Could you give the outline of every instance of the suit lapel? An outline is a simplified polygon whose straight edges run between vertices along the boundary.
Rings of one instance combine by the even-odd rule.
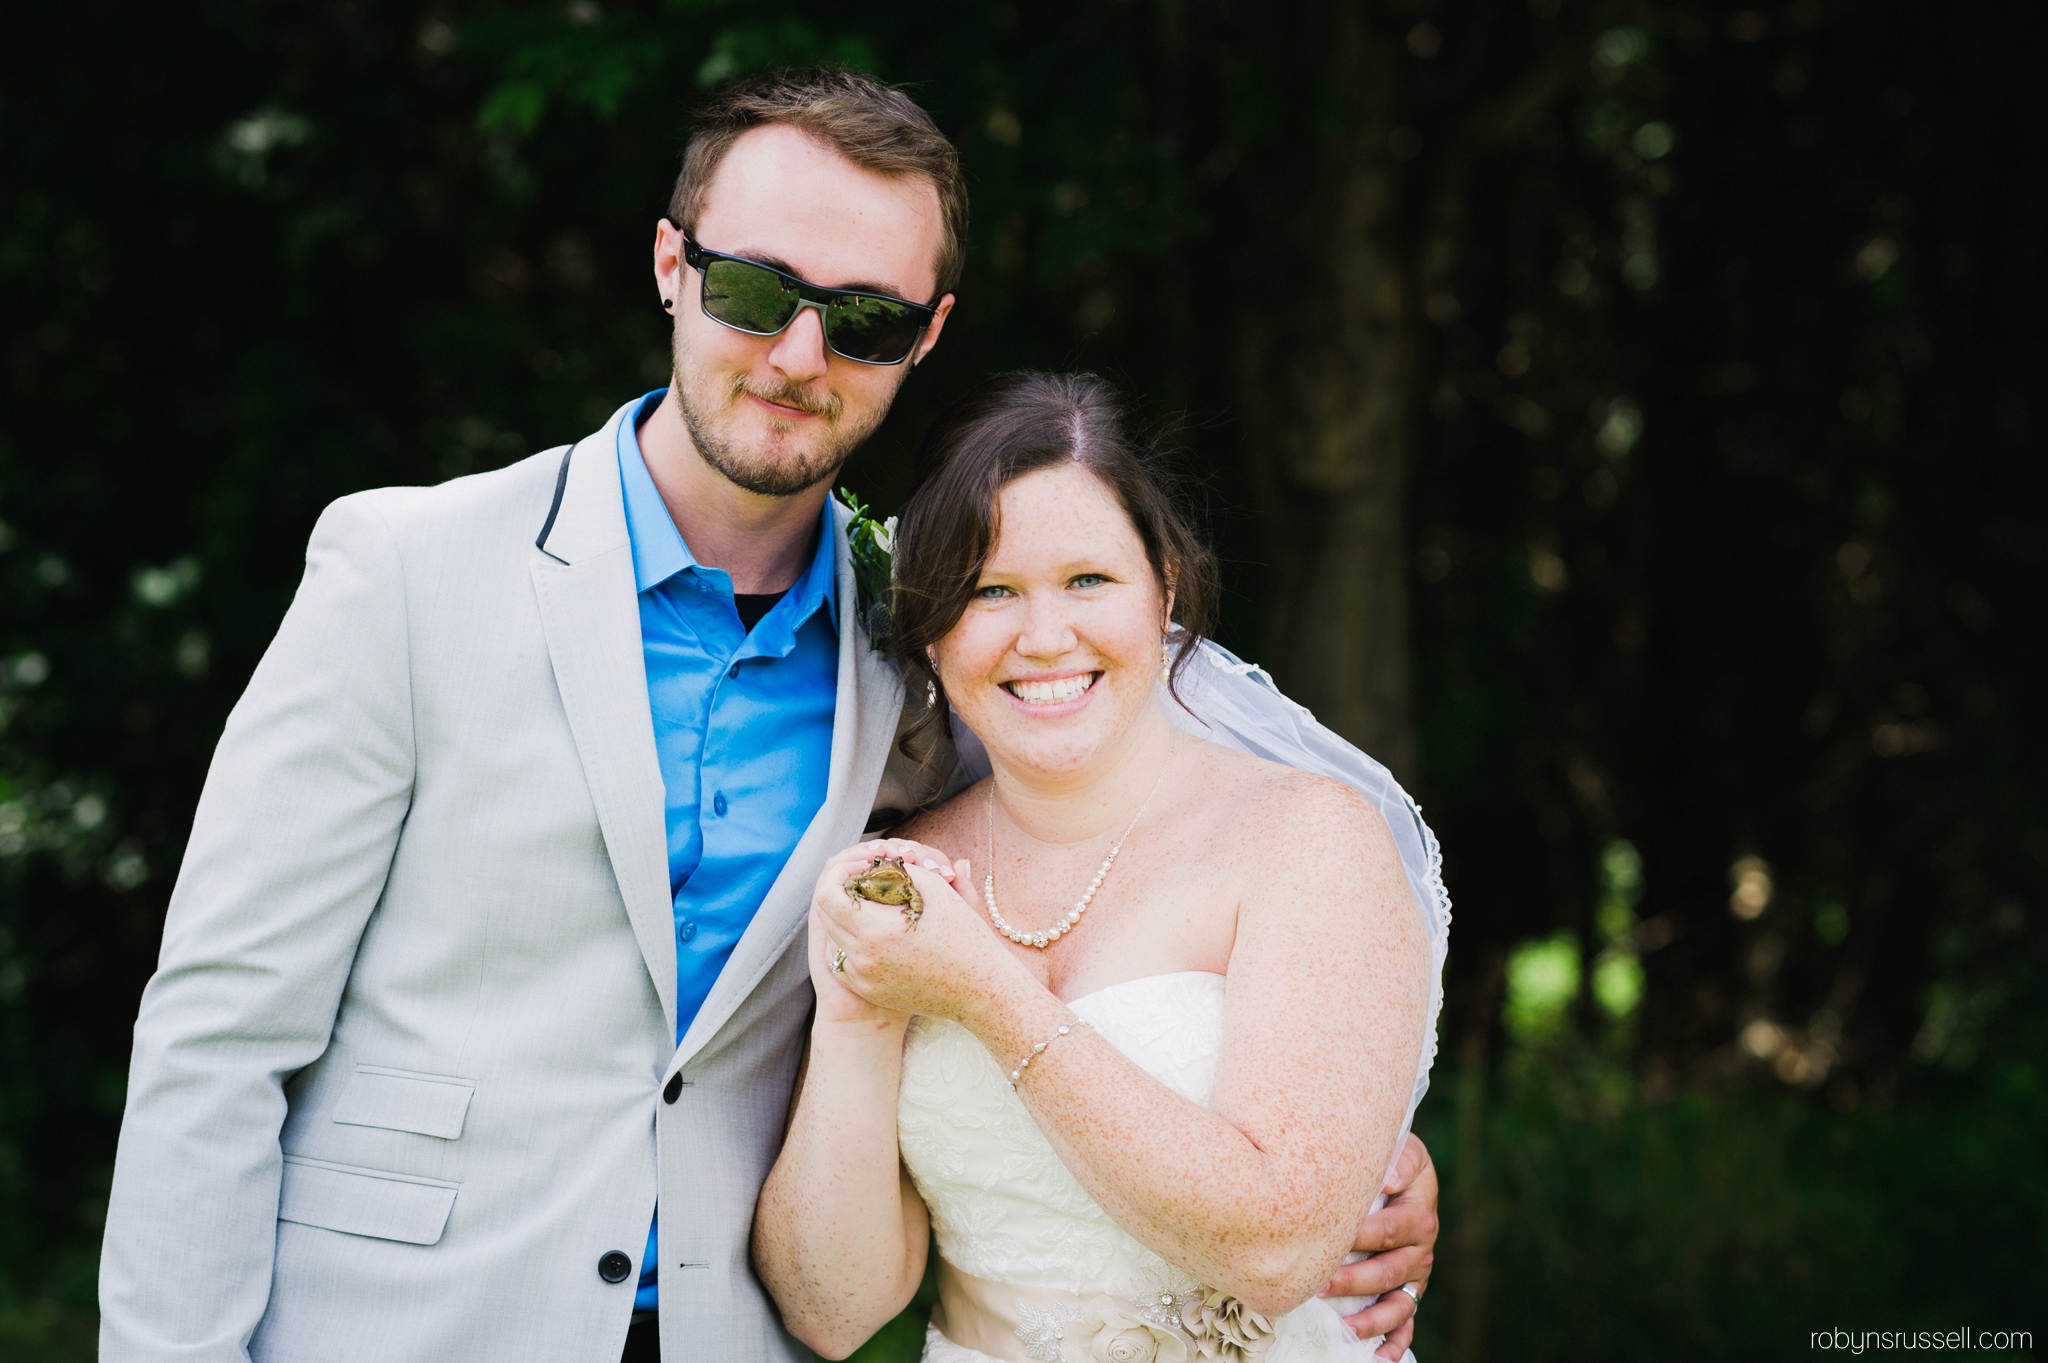
[[[554,505],[541,532],[531,569],[552,667],[613,870],[672,1035],[675,1022],[676,956],[667,864],[664,787],[654,740],[633,565],[616,462],[617,425],[636,404],[627,404],[602,430],[573,446],[564,457]]]
[[[857,621],[857,593],[844,531],[850,513],[834,502],[839,651],[835,717],[826,797],[740,940],[681,1043],[671,1072],[703,1048],[783,955],[794,935],[805,928],[813,886],[823,859],[860,839],[896,734],[904,690],[895,665],[871,648],[866,632]]]

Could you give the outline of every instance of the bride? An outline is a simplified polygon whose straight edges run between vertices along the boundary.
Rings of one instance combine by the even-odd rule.
[[[810,960],[819,1003],[786,1143],[757,1205],[754,1258],[791,1331],[824,1356],[842,1358],[909,1303],[923,1276],[930,1230],[942,1257],[926,1363],[1348,1359],[1372,1355],[1321,1297],[1388,1170],[1427,1078],[1446,918],[1429,832],[1383,769],[1335,738],[1202,635],[1214,589],[1211,562],[1126,435],[1113,394],[1092,376],[1007,375],[965,397],[936,423],[895,542],[895,649],[932,702],[921,725],[953,722],[965,752],[984,745],[990,775],[881,840],[849,849],[824,870],[813,903]]]

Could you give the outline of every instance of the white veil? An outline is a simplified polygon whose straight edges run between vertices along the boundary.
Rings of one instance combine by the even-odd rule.
[[[1438,1044],[1437,1037],[1451,908],[1441,875],[1441,851],[1420,810],[1384,766],[1320,724],[1309,711],[1282,694],[1264,669],[1244,662],[1219,645],[1204,639],[1183,665],[1175,686],[1184,704],[1175,702],[1162,685],[1158,696],[1171,721],[1189,733],[1249,754],[1339,780],[1359,791],[1379,809],[1399,851],[1415,903],[1428,932],[1431,949],[1431,981],[1425,1042],[1394,1154],[1397,1159],[1425,1092]],[[988,774],[991,767],[982,742],[955,717],[951,728],[961,764],[975,781]]]

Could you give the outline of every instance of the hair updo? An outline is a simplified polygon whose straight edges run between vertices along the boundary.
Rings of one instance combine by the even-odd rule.
[[[893,547],[893,648],[907,679],[937,681],[926,651],[951,631],[965,612],[1000,533],[999,492],[1024,475],[1069,462],[1087,468],[1112,492],[1139,537],[1163,593],[1172,595],[1172,620],[1180,629],[1169,676],[1176,677],[1191,651],[1211,628],[1218,583],[1214,556],[1193,528],[1181,480],[1168,469],[1156,443],[1134,436],[1128,408],[1111,384],[1093,374],[1026,372],[999,374],[965,393],[936,416],[917,454],[913,492],[901,513]],[[942,686],[938,701],[902,737],[904,754],[914,756],[921,735],[948,715]]]

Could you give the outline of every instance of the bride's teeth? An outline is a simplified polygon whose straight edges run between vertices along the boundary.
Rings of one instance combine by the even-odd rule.
[[[1093,680],[1093,674],[1083,674],[1051,681],[1017,681],[1009,684],[1009,690],[1019,699],[1030,704],[1057,704],[1077,699],[1088,690]]]

